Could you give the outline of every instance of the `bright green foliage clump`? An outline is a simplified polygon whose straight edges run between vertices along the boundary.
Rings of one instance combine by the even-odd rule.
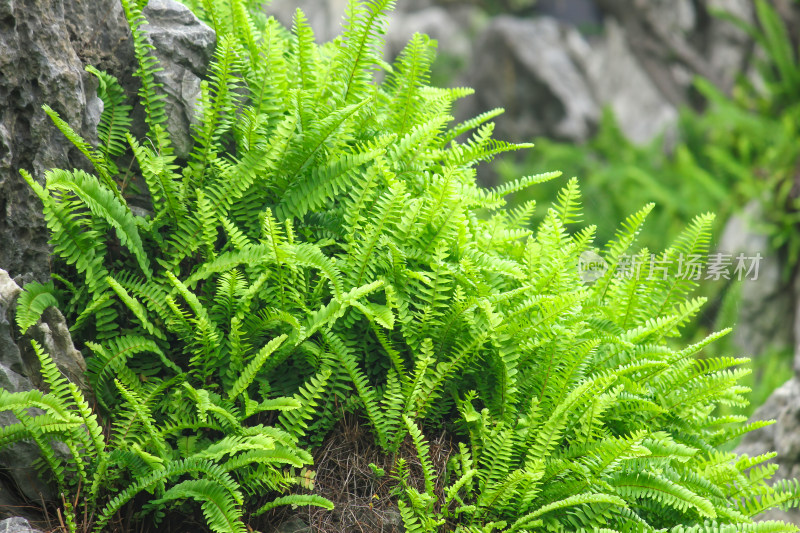
[[[748,458],[717,452],[715,446],[748,430],[741,417],[713,415],[717,404],[744,405],[741,359],[696,360],[693,356],[722,333],[679,351],[666,346],[703,303],[687,298],[695,284],[679,277],[679,258],[707,251],[712,216],[699,216],[664,253],[638,252],[639,275],[624,276],[618,271],[652,205],[630,216],[602,254],[609,269],[591,284],[583,283],[578,260],[592,249],[593,227],[570,232],[581,211],[578,181],[570,180],[535,231],[529,228],[534,202],[506,211],[503,196],[558,175],[529,176],[490,191],[477,188],[474,165],[521,146],[491,139],[493,112],[452,126],[452,104],[470,90],[430,88],[427,74],[435,52],[429,38],[416,34],[393,66],[380,59],[381,38],[392,1],[350,2],[342,37],[320,47],[300,10],[289,34],[272,19],[251,18],[241,1],[203,2],[197,13],[216,28],[219,47],[203,88],[194,148],[185,162],[172,151],[138,4],[122,0],[135,36],[150,138],[139,142],[111,121],[101,127],[103,146],[92,148],[50,113],[95,165],[96,173],[56,170],[47,173],[45,188],[25,176],[44,204],[54,246],[64,268],[53,286],[29,285],[17,317],[23,330],[54,300],[68,313],[75,334],[92,352],[88,376],[103,412],[117,428],[105,445],[93,415],[73,387],[32,398],[2,393],[0,406],[45,405],[44,417],[30,417],[1,443],[23,438],[65,440],[76,452],[70,477],[52,465],[65,486],[84,475],[99,494],[126,486],[99,511],[98,531],[138,491],[154,494],[146,509],[162,514],[171,501],[199,499],[211,530],[240,531],[252,496],[288,487],[297,479],[280,466],[300,468],[311,459],[297,444],[317,444],[344,411],[355,411],[368,420],[378,444],[391,453],[410,438],[422,464],[424,487],[414,487],[405,458],[398,457],[394,474],[406,531],[796,531],[792,525],[751,523],[764,508],[797,501],[798,489],[789,482],[773,489],[765,484],[775,467],[760,465],[771,456]],[[134,158],[134,179],[146,185],[152,204],[149,214],[134,214],[115,182],[130,180],[112,160],[124,137]],[[461,443],[447,472],[434,471],[423,432],[433,424],[447,426]],[[328,504],[316,495],[287,495],[263,506],[260,512],[279,504]],[[108,108],[126,115],[112,78],[103,76]],[[440,475],[449,478],[444,501],[438,501],[433,486]],[[386,71],[383,83],[372,79],[377,68]]]

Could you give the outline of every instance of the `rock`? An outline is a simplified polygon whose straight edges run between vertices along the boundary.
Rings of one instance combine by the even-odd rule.
[[[312,529],[305,522],[299,518],[295,517],[280,524],[274,531],[274,533],[311,533]]]
[[[747,257],[755,257],[757,253],[762,256],[758,263],[758,278],[732,282],[738,284],[739,297],[738,314],[733,334],[733,342],[738,352],[751,357],[756,357],[770,350],[784,350],[792,346],[795,337],[794,328],[795,302],[793,288],[782,277],[782,260],[772,250],[768,235],[752,228],[762,218],[760,203],[752,200],[744,209],[742,213],[731,216],[726,223],[717,250],[721,253],[730,254],[733,259],[740,253]]]
[[[40,374],[40,363],[30,343],[30,339],[34,339],[51,358],[64,376],[85,392],[90,390],[85,378],[86,364],[82,355],[74,346],[64,316],[56,307],[51,307],[45,310],[39,322],[30,328],[19,344],[20,351],[26,368],[26,373],[38,389],[46,389]]]
[[[402,516],[399,511],[385,511],[383,514],[383,522],[387,527],[387,531],[403,531],[403,521]]]
[[[593,0],[537,0],[534,6],[537,14],[551,17],[579,28],[585,28],[590,30],[599,26],[602,21],[599,10],[596,4]]]
[[[437,56],[455,64],[459,68],[464,68],[471,63],[473,48],[472,43],[479,32],[488,22],[487,17],[482,11],[474,6],[457,4],[445,6],[432,6],[416,11],[396,11],[391,14],[386,39],[387,58],[394,59],[406,45],[415,32],[424,33],[437,41]]]
[[[714,73],[702,50],[696,44],[704,39],[710,17],[699,1],[687,0],[597,0],[598,4],[622,29],[629,51],[663,98],[673,107],[679,107],[688,103],[693,76],[697,75],[714,80]]]
[[[144,28],[156,50],[155,54],[163,70],[155,75],[157,81],[163,84],[163,89],[167,95],[165,101],[167,120],[166,127],[171,136],[176,155],[186,157],[189,153],[193,143],[191,135],[191,125],[195,124],[194,113],[197,100],[200,95],[200,83],[213,56],[216,43],[216,33],[198,19],[188,8],[174,0],[151,0],[142,12],[149,23]]]
[[[459,107],[459,117],[466,118],[496,107],[503,107],[507,112],[496,119],[496,137],[513,141],[530,141],[533,137],[542,135],[572,141],[587,140],[600,115],[600,111],[583,74],[572,56],[572,51],[587,46],[575,29],[560,25],[556,20],[545,17],[534,19],[518,19],[506,16],[499,16],[492,20],[477,40],[474,50],[474,60],[465,76],[465,84],[474,88],[477,92]]]
[[[781,462],[788,463],[794,465],[800,462],[800,406],[793,404],[789,404],[780,411],[777,416],[775,425],[774,438],[775,449]]]
[[[741,293],[738,309],[739,314],[733,340],[737,347],[746,354],[756,356],[771,348],[783,348],[794,345],[800,337],[800,306],[796,310],[799,278],[792,283],[783,279],[781,269],[782,263],[779,258],[766,252],[771,249],[766,235],[753,229],[753,223],[763,218],[759,202],[754,201],[747,205],[741,215],[732,216],[726,224],[719,246],[720,251],[735,254],[742,252],[750,256],[760,251],[764,257],[760,263],[758,280],[741,281]],[[780,466],[772,481],[791,479],[800,476],[800,344],[795,348],[795,377],[774,391],[764,404],[755,411],[750,421],[775,419],[774,424],[746,434],[735,451],[752,456],[776,451],[777,455],[773,461]],[[775,509],[758,516],[760,520],[781,520],[800,526],[800,510],[794,509],[786,511]]]
[[[374,509],[364,508],[362,509],[355,509],[352,511],[358,524],[363,526],[367,531],[379,531],[387,533],[398,533],[404,531],[402,516],[400,514],[398,510],[388,509]]]
[[[293,18],[297,9],[301,9],[308,19],[310,25],[315,33],[317,43],[324,43],[332,40],[341,33],[341,26],[348,0],[274,0],[266,7],[266,13],[273,16],[287,28],[292,28]]]
[[[629,139],[637,143],[647,143],[677,120],[677,111],[663,95],[653,81],[644,70],[632,51],[621,26],[612,19],[606,22],[606,32],[603,39],[595,42],[585,55],[580,57],[595,98],[600,105],[611,107],[621,129]]]
[[[138,81],[134,81],[133,68],[135,57],[128,25],[125,19],[123,9],[119,0],[100,0],[96,1],[75,0],[64,3],[66,34],[69,38],[69,43],[80,60],[82,65],[92,65],[100,70],[109,72],[118,78],[124,87],[138,87]],[[92,84],[87,88],[87,94],[94,95],[95,82],[93,76],[87,75]],[[135,96],[135,89],[131,96]]]
[[[33,389],[33,384],[25,374],[23,361],[12,334],[12,324],[10,313],[21,290],[5,271],[0,269],[0,388],[12,392],[21,392]],[[56,496],[53,488],[40,480],[35,471],[30,465],[40,456],[38,445],[28,442],[18,442],[12,446],[0,448],[0,464],[9,474],[13,483],[13,488],[6,487],[0,488],[3,497],[2,506],[13,504],[13,494],[17,492],[29,501],[53,500]],[[0,412],[0,426],[6,426],[17,422],[16,416],[9,412]],[[4,531],[0,526],[0,532]]]
[[[686,35],[693,30],[696,25],[697,14],[694,6],[692,0],[635,0],[636,9],[652,24],[659,26],[660,30],[666,33],[676,33],[682,35]]]
[[[707,56],[716,74],[717,82],[723,90],[730,91],[737,76],[740,75],[747,62],[750,51],[750,38],[744,31],[722,19],[718,17],[711,17],[709,21],[709,27],[706,33],[708,41],[707,48]],[[750,23],[754,22],[753,2],[749,0],[705,0],[706,8],[721,11]]]
[[[571,26],[558,24],[551,18],[523,19],[496,17],[476,41],[475,58],[462,83],[474,87],[477,93],[472,102],[461,106],[458,115],[462,119],[494,107],[506,107],[507,115],[497,119],[497,137],[524,142],[536,135],[576,142],[584,141],[593,131],[602,107],[611,107],[623,132],[634,143],[647,143],[665,131],[670,139],[680,106],[698,104],[692,85],[694,77],[699,75],[728,90],[735,76],[747,66],[751,50],[749,37],[729,22],[711,15],[710,9],[722,10],[747,21],[752,21],[752,3],[747,0],[595,0],[591,8],[576,0],[565,2],[554,0],[537,4],[536,11],[591,26],[595,33],[584,38]],[[596,24],[598,7],[605,16],[602,26]]]
[[[800,377],[800,275],[796,275],[795,280],[794,293],[795,297],[794,301],[795,305],[794,312],[793,339],[794,351],[794,372],[796,376]]]
[[[0,533],[41,533],[40,531],[32,528],[26,519],[19,517],[13,517],[0,521]]]
[[[0,368],[4,368],[18,374],[24,373],[21,357],[13,336],[13,322],[10,318],[10,311],[12,310],[21,289],[10,277],[4,270],[0,269]],[[7,385],[0,384],[3,388]]]
[[[19,174],[19,169],[26,169],[41,181],[46,170],[55,167],[86,167],[84,158],[55,127],[39,107],[46,102],[87,139],[94,139],[101,106],[95,94],[96,84],[86,72],[70,40],[65,5],[72,3],[53,0],[0,0],[0,100],[3,104],[0,110],[0,264],[14,274],[31,271],[41,281],[49,275],[47,233],[41,213],[41,204]],[[81,28],[95,28],[93,22],[107,15],[114,0],[93,1],[94,17],[81,22]]]
[[[752,415],[750,421],[777,419],[776,423],[746,434],[734,452],[741,454],[747,454],[751,457],[777,450],[778,455],[773,461],[780,466],[772,481],[796,478],[800,472],[800,414],[800,379],[794,377],[773,392],[769,399]],[[776,509],[759,515],[759,520],[783,520],[796,525],[800,525],[800,510],[794,509],[783,511]]]

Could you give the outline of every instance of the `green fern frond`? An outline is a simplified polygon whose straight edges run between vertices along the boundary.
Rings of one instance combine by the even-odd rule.
[[[126,204],[122,202],[108,189],[100,185],[96,178],[77,169],[72,172],[57,170],[50,171],[47,176],[47,186],[52,189],[67,191],[73,193],[84,202],[95,217],[113,227],[122,245],[126,247],[134,256],[142,272],[149,278],[152,274],[148,258],[143,246],[134,215],[130,211]]]
[[[59,305],[55,288],[52,281],[45,284],[37,282],[33,282],[26,284],[17,301],[16,315],[15,319],[18,327],[22,334],[26,333],[29,328],[37,323],[46,309],[51,306],[56,307]]]
[[[435,44],[426,35],[415,33],[396,61],[385,83],[392,93],[392,98],[387,111],[391,115],[390,129],[401,138],[417,120],[416,114],[421,105],[420,88],[428,85],[430,69],[435,55]]]
[[[334,504],[329,500],[317,495],[300,495],[298,494],[279,497],[261,507],[253,513],[254,517],[260,515],[276,507],[283,505],[290,505],[294,508],[301,506],[311,506],[320,507],[330,511],[334,508]]]
[[[432,496],[437,476],[436,475],[430,457],[430,450],[428,444],[425,440],[420,429],[411,418],[403,414],[403,420],[416,449],[418,459],[422,468],[423,479],[426,493]]]
[[[305,14],[298,8],[294,14],[292,28],[293,37],[292,44],[294,55],[297,61],[296,66],[297,71],[296,76],[300,79],[299,88],[309,94],[313,93],[317,84],[317,77],[319,69],[319,64],[318,51],[315,45],[315,37],[312,29]]]
[[[106,160],[123,154],[126,148],[126,137],[132,122],[130,115],[132,106],[126,104],[126,95],[118,80],[114,76],[88,65],[85,70],[95,76],[99,81],[98,96],[103,103],[103,110],[97,128],[100,144],[99,148]]]
[[[210,75],[209,81],[203,81],[199,103],[201,118],[193,135],[195,143],[190,156],[193,174],[192,185],[203,186],[206,180],[204,176],[209,162],[218,150],[220,141],[232,127],[234,123],[238,104],[240,84],[238,74],[242,67],[241,60],[242,51],[236,39],[228,35],[223,35],[219,40],[214,59],[209,67]]]
[[[573,177],[568,182],[566,186],[560,190],[557,197],[556,208],[563,225],[571,224],[580,221],[578,212],[580,207],[580,190],[577,179]]]
[[[243,393],[252,382],[258,372],[272,353],[279,348],[288,336],[284,334],[277,337],[269,342],[255,355],[251,361],[242,371],[239,377],[228,392],[229,399],[233,399]]]
[[[379,64],[383,42],[382,36],[385,32],[387,15],[394,7],[394,0],[368,0],[364,2],[357,0],[350,0],[346,9],[343,30],[344,37],[339,41],[334,70],[337,74],[334,79],[342,81],[334,88],[334,96],[346,105],[362,100],[368,91],[373,69]]]
[[[384,153],[391,136],[351,153],[345,153],[321,167],[313,168],[309,174],[302,179],[291,184],[281,198],[280,202],[276,207],[276,213],[279,218],[283,219],[291,217],[303,218],[308,212],[319,209],[327,204],[348,188],[352,179],[351,174],[358,171],[358,169]]]
[[[537,519],[542,516],[553,511],[583,505],[599,503],[607,504],[625,508],[627,503],[617,496],[610,494],[594,493],[596,494],[577,494],[559,501],[553,502],[539,509],[520,518],[511,525],[508,532],[522,531],[529,527],[535,527]]]
[[[123,201],[121,194],[118,188],[111,178],[111,165],[104,155],[95,151],[86,140],[85,140],[67,124],[64,120],[60,118],[59,114],[47,105],[43,105],[42,108],[66,138],[87,157],[103,180],[107,188],[114,193],[118,200]]]
[[[138,142],[130,134],[126,133],[126,139],[132,150],[147,185],[157,217],[167,215],[174,226],[182,220],[186,213],[186,207],[184,193],[176,173],[175,157],[170,154],[161,153]],[[153,134],[158,138],[164,137],[164,131],[159,124],[153,127]],[[157,143],[163,145],[165,141]]]
[[[656,474],[645,472],[640,472],[636,474],[628,474],[617,476],[612,482],[617,494],[627,499],[632,505],[639,498],[646,497],[667,506],[682,511],[694,509],[703,517],[716,518],[716,512],[712,503],[705,498],[676,483]]]
[[[165,154],[171,151],[169,146],[162,142],[162,137],[153,134],[156,126],[164,126],[167,120],[164,100],[167,96],[160,92],[162,85],[156,81],[155,75],[162,70],[159,66],[154,54],[155,49],[148,39],[147,32],[144,28],[147,22],[142,13],[143,6],[138,2],[130,0],[120,0],[133,37],[134,52],[137,60],[136,70],[133,74],[141,80],[141,87],[139,91],[140,101],[145,111],[145,121],[150,129],[151,137],[158,141],[157,147],[160,154]]]
[[[315,375],[309,378],[305,384],[297,392],[294,397],[302,406],[298,409],[282,412],[279,417],[279,424],[290,434],[299,437],[305,436],[308,428],[307,421],[311,419],[316,412],[319,405],[318,402],[321,397],[326,391],[326,387],[331,376],[331,369],[324,368]]]
[[[157,343],[144,337],[136,335],[126,335],[113,338],[102,343],[86,342],[86,346],[90,348],[95,356],[87,360],[87,376],[99,400],[108,408],[111,404],[111,397],[112,389],[109,383],[109,377],[116,376],[121,367],[125,365],[128,359],[139,353],[149,353],[156,354],[164,366],[180,374],[181,370],[177,365],[168,359]]]
[[[533,185],[543,183],[561,176],[561,172],[557,171],[528,176],[504,183],[491,189],[486,193],[490,204],[496,203],[505,196],[525,189]]]
[[[232,496],[220,485],[212,481],[203,479],[185,480],[172,487],[162,494],[160,498],[151,501],[150,505],[162,505],[169,501],[191,498],[201,502],[201,507],[207,524],[212,531],[219,533],[246,533],[247,529],[243,523],[241,510],[237,506]]]
[[[109,276],[105,279],[107,283],[120,299],[133,313],[144,329],[150,334],[160,339],[166,339],[165,334],[151,322],[147,315],[147,312],[144,306],[113,278]]]
[[[491,119],[495,118],[506,111],[502,108],[496,108],[484,112],[453,127],[444,135],[442,140],[444,144],[448,143],[471,130],[475,129]]]

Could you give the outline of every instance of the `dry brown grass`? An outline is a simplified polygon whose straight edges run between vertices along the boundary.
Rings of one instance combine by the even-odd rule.
[[[397,505],[397,498],[391,493],[397,483],[390,475],[397,456],[388,454],[374,444],[374,438],[365,424],[353,416],[348,416],[332,431],[323,444],[314,454],[314,467],[316,471],[316,484],[314,492],[332,501],[335,506],[334,510],[328,511],[318,508],[308,508],[293,511],[287,508],[279,508],[263,518],[269,527],[262,526],[265,533],[273,533],[281,523],[297,518],[308,524],[314,533],[398,533],[403,531]],[[447,432],[441,431],[430,443],[432,462],[437,472],[443,473],[450,456],[458,449]],[[420,464],[411,440],[407,437],[396,454],[407,461],[411,476],[410,483],[421,491],[424,486]],[[443,497],[443,475],[436,482],[437,495],[441,501]],[[370,467],[371,463],[385,471],[386,475],[378,478]]]

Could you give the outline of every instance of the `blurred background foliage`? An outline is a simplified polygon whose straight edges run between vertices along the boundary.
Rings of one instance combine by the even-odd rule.
[[[681,142],[669,152],[664,150],[664,139],[662,135],[645,145],[636,145],[621,132],[611,111],[606,108],[597,134],[585,144],[558,142],[543,138],[536,139],[534,149],[528,152],[524,161],[500,160],[496,165],[502,181],[511,180],[521,172],[536,173],[549,169],[559,169],[567,176],[580,177],[585,197],[585,221],[598,226],[596,243],[611,241],[618,221],[635,212],[648,202],[655,202],[656,206],[651,214],[638,242],[653,251],[663,249],[673,235],[698,213],[712,211],[717,214],[717,235],[720,224],[730,212],[730,181],[714,175],[698,161],[697,145]],[[554,198],[562,184],[558,181],[544,184],[529,192],[519,193],[508,199],[513,207],[533,198],[545,203]],[[699,137],[697,116],[685,111],[680,122],[680,131]],[[545,211],[540,209],[538,216],[543,217]]]

